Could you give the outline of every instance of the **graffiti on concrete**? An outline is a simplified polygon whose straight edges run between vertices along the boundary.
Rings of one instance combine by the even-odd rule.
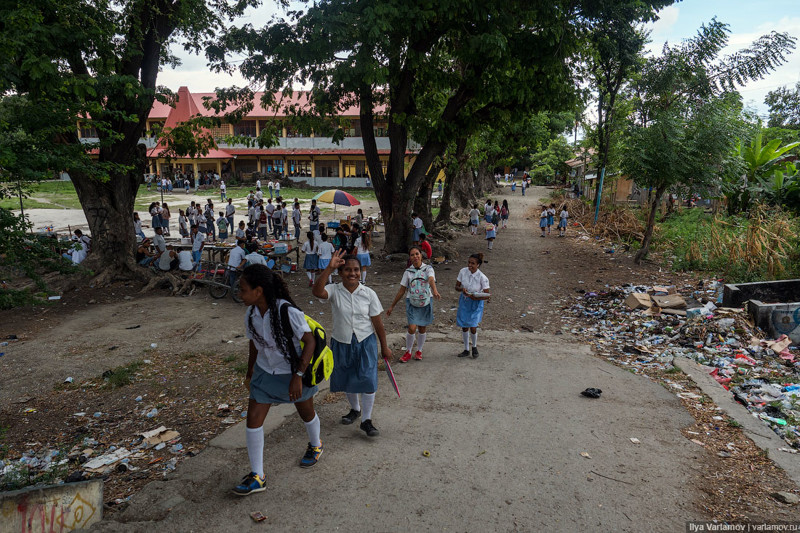
[[[35,532],[58,533],[82,529],[95,522],[100,517],[94,518],[99,510],[78,492],[73,495],[65,495],[65,497],[56,497],[43,501],[30,502],[27,497],[15,502],[9,500],[4,503],[1,514],[0,524],[15,524],[21,533],[31,533]]]

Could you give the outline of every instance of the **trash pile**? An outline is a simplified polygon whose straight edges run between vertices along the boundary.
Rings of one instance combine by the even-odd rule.
[[[674,357],[683,356],[707,367],[708,373],[750,411],[753,416],[763,421],[792,447],[791,451],[800,450],[800,354],[786,335],[774,340],[768,339],[760,329],[755,327],[745,310],[721,307],[723,285],[715,280],[677,289],[673,286],[633,286],[609,287],[599,292],[580,291],[575,303],[565,309],[564,321],[574,324],[570,332],[586,337],[595,347],[596,353],[639,374],[671,370]],[[585,325],[581,323],[586,319],[591,321]]]

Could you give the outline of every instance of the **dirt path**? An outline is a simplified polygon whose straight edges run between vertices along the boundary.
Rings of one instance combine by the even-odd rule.
[[[0,315],[0,338],[13,333],[22,339],[3,348],[0,426],[7,426],[11,455],[27,450],[30,443],[69,445],[89,435],[101,442],[97,453],[109,445],[129,445],[136,433],[163,424],[180,432],[186,450],[202,455],[181,463],[167,483],[146,484],[167,474],[162,465],[175,458],[164,450],[132,476],[112,475],[106,482],[106,501],[128,503],[130,495],[148,485],[121,519],[141,523],[126,525],[111,521],[100,528],[107,531],[150,531],[156,526],[146,520],[163,520],[167,530],[250,528],[248,513],[257,509],[269,515],[273,530],[304,530],[324,523],[325,529],[382,529],[533,530],[546,526],[558,530],[651,530],[682,529],[683,520],[705,518],[693,477],[709,460],[679,432],[693,421],[682,406],[658,384],[614,367],[588,354],[587,347],[562,328],[561,310],[579,292],[625,283],[680,282],[682,277],[659,272],[657,267],[636,268],[626,254],[607,254],[591,241],[538,237],[536,205],[550,191],[533,187],[526,196],[508,194],[511,216],[508,230],[500,230],[491,253],[482,235],[470,237],[466,229],[456,242],[459,260],[434,267],[443,298],[437,303],[426,362],[395,366],[403,387],[403,400],[394,399],[382,375],[379,394],[381,439],[371,443],[336,422],[346,406],[336,394],[320,405],[327,454],[313,473],[298,472],[293,463],[306,438],[293,417],[268,437],[271,488],[265,495],[233,502],[225,491],[247,465],[242,441],[228,449],[209,446],[209,441],[239,419],[246,400],[240,378],[246,355],[241,306],[229,300],[212,300],[203,289],[190,297],[140,296],[124,285],[102,291],[88,287],[66,295],[60,305]],[[482,268],[491,281],[493,299],[487,308],[479,340],[483,355],[477,361],[458,360],[460,335],[455,323],[455,279],[470,253],[484,251],[487,261]],[[370,269],[367,281],[387,307],[396,291],[406,263],[378,260]],[[328,328],[331,324],[330,308],[311,297],[304,273],[287,279],[298,305]],[[113,390],[103,385],[102,372],[145,360],[150,362],[135,369],[132,383]],[[322,482],[327,483],[319,517],[304,513],[300,505]],[[400,312],[384,319],[398,353],[406,320]],[[600,402],[585,401],[577,392],[592,385],[607,391]],[[143,415],[154,407],[159,414],[151,420]],[[217,412],[220,403],[229,404],[231,411]],[[628,438],[639,438],[643,445],[635,447]],[[66,377],[74,377],[74,385],[61,384]]]

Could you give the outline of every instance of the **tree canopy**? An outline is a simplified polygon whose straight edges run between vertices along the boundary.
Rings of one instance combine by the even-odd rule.
[[[229,32],[211,56],[218,68],[233,68],[224,51],[244,52],[247,57],[238,67],[245,76],[266,88],[265,105],[280,105],[280,91],[311,84],[310,106],[313,113],[329,115],[355,104],[359,106],[365,153],[381,209],[387,221],[387,248],[391,251],[406,249],[411,207],[432,163],[442,154],[451,140],[470,135],[491,120],[511,121],[538,111],[570,109],[576,100],[575,79],[576,58],[589,30],[600,22],[605,12],[623,5],[643,6],[644,11],[667,4],[666,0],[564,1],[540,3],[523,0],[453,0],[410,2],[403,0],[320,0],[302,10],[288,11],[286,20],[275,20],[263,28],[247,26]],[[376,114],[387,118],[391,150],[387,172],[382,170],[372,129]],[[405,159],[411,133],[421,147],[406,174]]]
[[[796,130],[800,128],[800,81],[793,89],[785,86],[769,92],[765,98],[765,102],[769,108],[769,114],[768,127],[792,129]]]

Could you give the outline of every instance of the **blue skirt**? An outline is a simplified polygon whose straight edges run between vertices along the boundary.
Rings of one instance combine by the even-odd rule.
[[[492,217],[490,216],[492,215],[486,215],[485,214],[484,219],[487,222],[491,222]]]
[[[492,239],[496,238],[496,230],[488,230],[487,229],[485,238],[488,239]]]
[[[459,299],[459,304],[457,314],[457,325],[462,328],[467,327],[476,327],[481,323],[484,308],[485,300],[474,300],[467,297],[462,293]]]
[[[323,270],[329,265],[330,261],[330,259],[326,259],[318,258],[318,269]]]
[[[414,242],[418,242],[420,239],[420,228],[414,228],[412,241]]]
[[[369,266],[371,265],[371,259],[370,254],[366,253],[368,254],[357,254],[358,259],[362,267]]]
[[[376,393],[378,382],[378,349],[376,336],[374,333],[359,343],[354,333],[350,344],[341,343],[335,339],[331,339],[331,347],[334,359],[334,367],[330,379],[330,392],[363,393]]]
[[[547,219],[547,224],[548,226],[552,226],[554,222],[554,217],[552,216],[548,216]]]
[[[303,268],[309,271],[318,269],[318,254],[308,254],[305,256]]]
[[[547,218],[540,218],[540,222],[539,227],[541,228],[545,228],[547,225]]]
[[[405,301],[406,305],[407,325],[428,326],[433,322],[433,298],[426,307],[416,307],[411,304],[407,297]]]
[[[250,398],[261,404],[275,404],[303,402],[314,396],[318,391],[318,386],[314,386],[309,388],[303,387],[301,397],[295,401],[289,400],[289,385],[293,374],[271,374],[262,369],[258,364],[255,364],[253,375],[250,385]]]
[[[565,218],[561,218],[559,224],[559,228],[566,229],[567,225],[567,219]]]

